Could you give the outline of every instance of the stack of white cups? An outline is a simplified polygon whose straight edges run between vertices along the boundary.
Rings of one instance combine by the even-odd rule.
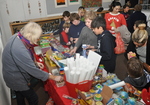
[[[97,69],[95,65],[90,61],[82,56],[79,55],[81,54],[76,53],[76,59],[73,58],[75,57],[67,58],[66,62],[67,60],[67,66],[65,67],[64,68],[66,79],[69,83],[73,83],[74,84],[87,80],[92,80],[94,75],[95,75]]]

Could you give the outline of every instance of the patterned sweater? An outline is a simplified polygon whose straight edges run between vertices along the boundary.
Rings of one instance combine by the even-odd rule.
[[[112,27],[116,28],[121,26],[122,25],[126,25],[127,27],[126,21],[123,15],[119,13],[117,14],[112,14],[111,12],[106,14],[105,15],[106,25],[106,29],[109,30],[114,36],[115,33]]]

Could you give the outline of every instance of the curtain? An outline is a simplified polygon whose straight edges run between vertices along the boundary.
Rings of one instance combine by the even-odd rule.
[[[2,56],[3,46],[1,38],[1,29],[0,31],[0,105],[11,105],[11,99],[10,90],[6,85],[3,78],[2,71]]]

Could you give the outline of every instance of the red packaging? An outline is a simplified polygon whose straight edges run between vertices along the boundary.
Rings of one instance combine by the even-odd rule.
[[[74,98],[77,98],[78,94],[77,96],[76,88],[77,89],[81,91],[88,92],[90,89],[92,85],[92,80],[88,81],[90,80],[86,80],[79,83],[75,84],[70,83],[66,81],[66,85],[70,96]]]

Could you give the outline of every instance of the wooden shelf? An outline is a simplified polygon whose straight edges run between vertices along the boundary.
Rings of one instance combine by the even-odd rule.
[[[10,22],[10,25],[9,23],[11,30],[13,36],[16,32],[20,31],[21,28],[26,24],[31,21],[38,23],[41,27],[43,31],[43,32],[47,33],[45,32],[51,32],[57,30],[62,19],[62,16],[53,16],[51,17],[41,18],[26,20],[28,21],[20,21]],[[47,34],[43,34],[42,36],[45,35]]]

